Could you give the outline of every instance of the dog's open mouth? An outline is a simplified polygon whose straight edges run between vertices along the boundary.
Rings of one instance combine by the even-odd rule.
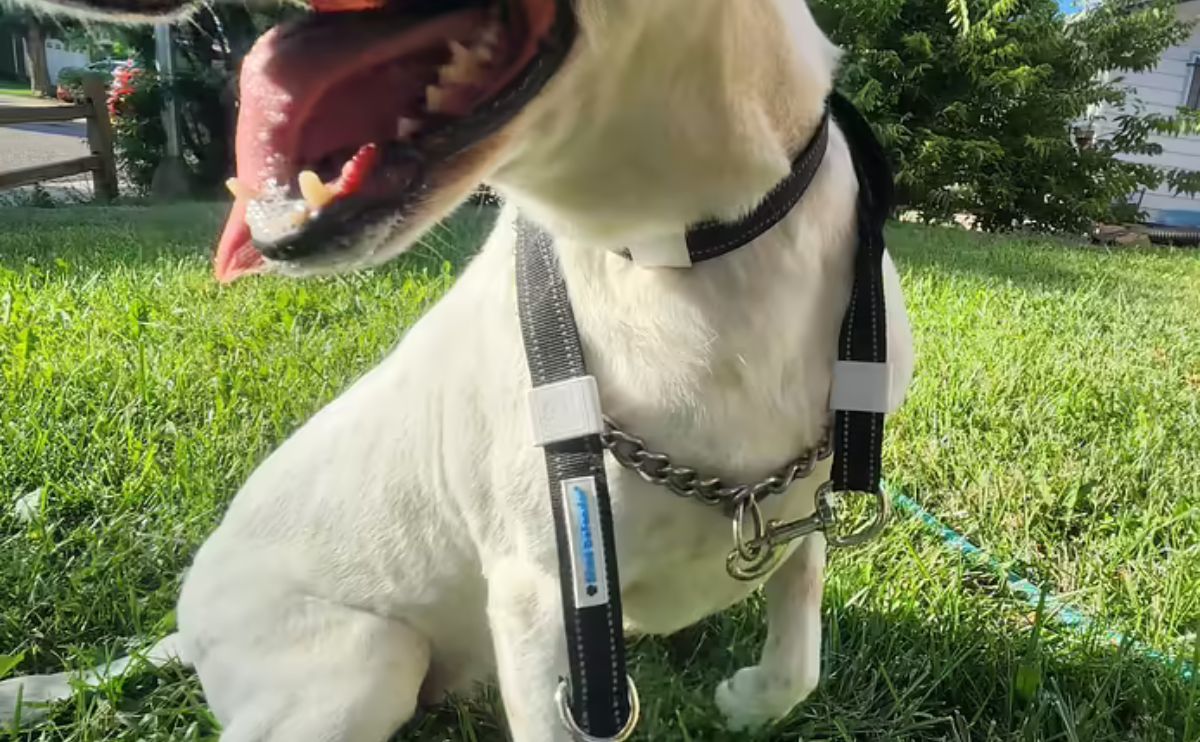
[[[271,261],[301,262],[348,250],[371,228],[377,233],[397,229],[436,185],[440,170],[502,127],[534,97],[557,70],[569,50],[576,26],[569,0],[393,0],[385,8],[362,12],[317,14],[270,31],[260,39],[243,64],[237,140],[237,178],[229,182],[237,201],[216,251],[216,277],[227,281]]]

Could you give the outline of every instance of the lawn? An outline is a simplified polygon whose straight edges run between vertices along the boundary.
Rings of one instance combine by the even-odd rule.
[[[442,291],[488,226],[488,212],[467,211],[437,232],[414,255],[368,274],[297,282],[266,277],[219,288],[210,278],[205,258],[221,214],[215,207],[0,210],[0,654],[22,655],[17,672],[44,672],[92,664],[168,631],[179,575],[246,475],[288,433],[378,360]],[[1040,239],[1005,239],[905,226],[891,230],[919,345],[918,377],[909,403],[891,422],[887,453],[891,480],[1009,567],[1166,656],[1196,659],[1200,621],[1200,254],[1163,251],[1112,253]],[[755,601],[671,638],[637,640],[631,665],[646,705],[640,740],[1051,740],[1103,742],[1200,740],[1200,680],[1185,681],[1181,667],[1063,629],[1007,593],[995,573],[959,558],[913,519],[903,519],[869,548],[832,557],[826,599],[825,680],[816,695],[781,726],[755,737],[722,733],[710,698],[715,682],[754,657],[764,633],[761,605]],[[47,722],[13,737],[24,740],[200,740],[216,736],[197,683],[185,670],[143,671],[58,707]],[[423,716],[404,738],[427,742],[503,740],[494,692]]]
[[[0,79],[0,95],[18,96],[32,98],[39,97],[30,88],[28,82],[22,82]]]

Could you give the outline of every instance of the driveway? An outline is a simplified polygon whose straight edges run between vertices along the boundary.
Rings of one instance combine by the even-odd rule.
[[[46,164],[56,161],[77,158],[91,154],[87,142],[85,120],[79,119],[74,121],[21,124],[8,126],[0,126],[0,172]],[[83,191],[82,195],[91,196],[91,175],[82,174],[47,182],[48,190],[66,189]],[[0,106],[40,107],[55,106],[52,102],[26,98],[0,95]],[[5,194],[11,196],[13,192]]]

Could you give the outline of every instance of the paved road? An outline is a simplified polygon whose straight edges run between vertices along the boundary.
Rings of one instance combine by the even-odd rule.
[[[25,124],[9,126],[0,126],[0,172],[85,156],[90,153],[86,138],[86,122],[81,119],[75,121]],[[53,192],[63,188],[82,191],[81,195],[91,198],[91,175],[84,174],[47,182],[47,188]],[[31,106],[54,105],[53,103],[26,98],[0,95],[0,106]]]

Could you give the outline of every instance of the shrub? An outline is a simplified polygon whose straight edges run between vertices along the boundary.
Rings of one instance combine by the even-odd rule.
[[[81,85],[83,78],[87,72],[85,69],[77,67],[64,67],[59,71],[58,78],[58,83],[62,84]]]
[[[1110,122],[1116,129],[1089,147],[1076,146],[1071,127],[1099,106],[1124,106],[1127,97],[1118,80],[1107,80],[1105,74],[1117,70],[1143,71],[1154,66],[1166,49],[1187,37],[1189,26],[1176,20],[1172,0],[1107,0],[1083,16],[1067,19],[1052,0],[829,0],[814,0],[813,6],[833,38],[848,50],[841,86],[875,124],[882,140],[894,155],[901,201],[926,220],[948,220],[962,211],[976,216],[981,227],[992,230],[1026,227],[1049,230],[1082,230],[1091,221],[1130,217],[1127,195],[1165,181],[1185,193],[1200,190],[1200,176],[1124,162],[1117,155],[1159,153],[1151,135],[1196,130],[1196,114],[1181,111],[1178,116],[1123,115]]]
[[[155,172],[166,152],[166,135],[162,113],[168,95],[176,100],[179,118],[181,155],[192,185],[201,194],[216,192],[228,171],[229,151],[226,110],[221,94],[228,83],[225,77],[215,72],[181,72],[168,85],[154,72],[134,66],[117,69],[109,96],[109,109],[113,119],[114,138],[119,166],[131,186],[142,195],[149,192]]]
[[[57,81],[57,97],[65,102],[78,101],[84,99],[83,80],[88,71],[82,68],[74,67],[66,67],[59,70]]]
[[[127,65],[115,70],[108,100],[108,108],[112,118],[115,150],[119,168],[130,185],[141,194],[148,193],[156,170],[165,152],[166,136],[161,116],[162,104],[162,89],[156,74],[132,65]]]

